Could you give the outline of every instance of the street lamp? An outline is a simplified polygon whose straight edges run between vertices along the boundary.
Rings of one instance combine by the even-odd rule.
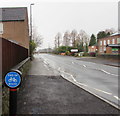
[[[32,40],[32,5],[34,5],[34,3],[31,3],[30,6],[30,43]],[[32,61],[32,56],[31,45],[29,47],[30,58]]]
[[[32,5],[34,5],[34,3],[31,3],[30,6],[30,42],[32,39]]]

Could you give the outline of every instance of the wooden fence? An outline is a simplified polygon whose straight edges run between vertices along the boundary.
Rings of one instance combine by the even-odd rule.
[[[2,39],[2,75],[3,75],[13,67],[28,57],[28,49],[25,48],[17,44],[7,40],[6,39],[0,38],[1,39]]]

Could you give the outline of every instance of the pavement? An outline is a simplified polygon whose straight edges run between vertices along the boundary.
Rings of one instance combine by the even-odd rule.
[[[25,82],[22,85],[19,92],[18,93],[18,100],[17,104],[18,104],[17,110],[17,114],[119,114],[119,110],[115,108],[109,104],[100,99],[81,88],[66,80],[61,76],[60,77],[60,73],[55,70],[48,65],[44,60],[38,57],[37,57],[32,61],[31,66],[31,68],[28,74],[25,78]]]

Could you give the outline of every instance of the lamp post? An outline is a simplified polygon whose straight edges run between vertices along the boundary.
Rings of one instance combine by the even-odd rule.
[[[30,43],[32,40],[32,5],[34,5],[34,3],[31,3],[30,6]],[[31,46],[30,47],[30,57],[32,60],[32,57]]]
[[[30,40],[32,40],[32,5],[34,5],[34,3],[33,3],[31,4],[30,5],[30,36],[31,36]]]

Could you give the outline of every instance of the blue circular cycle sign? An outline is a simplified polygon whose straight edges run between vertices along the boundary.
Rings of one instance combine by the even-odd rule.
[[[13,72],[15,71],[11,72],[8,72],[5,77],[5,82],[7,86],[11,88],[15,88],[19,86],[21,82],[21,75],[17,72]]]

